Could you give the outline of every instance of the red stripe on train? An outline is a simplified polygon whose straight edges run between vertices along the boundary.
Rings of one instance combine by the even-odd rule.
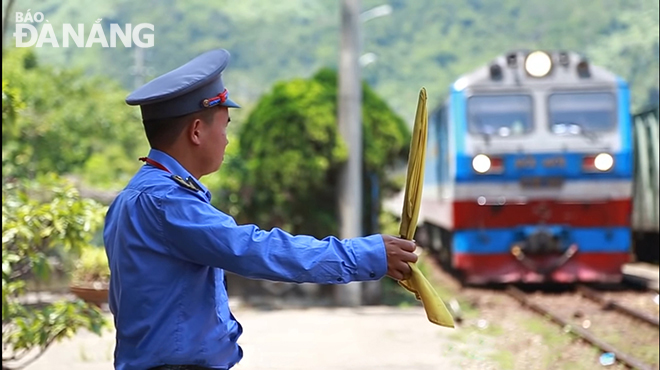
[[[605,201],[600,203],[563,203],[555,201],[531,201],[524,204],[480,205],[473,201],[453,202],[454,229],[495,228],[502,228],[541,223],[548,224],[561,224],[579,227],[629,226],[632,203],[630,199]]]
[[[622,277],[622,266],[630,261],[630,255],[626,253],[583,253],[579,252],[553,272],[545,274],[539,271],[534,271],[519,261],[511,254],[486,254],[482,255],[470,254],[454,254],[453,259],[454,267],[459,270],[467,283],[475,284],[524,282],[529,283],[556,282],[566,283],[581,282],[619,282]],[[545,266],[552,264],[560,256],[531,256],[532,265],[537,266],[541,269]]]

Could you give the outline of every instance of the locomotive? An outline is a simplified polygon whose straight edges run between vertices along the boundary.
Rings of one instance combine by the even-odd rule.
[[[423,196],[416,240],[433,251],[445,267],[454,271],[467,284],[523,282],[532,283],[618,282],[622,279],[621,267],[630,260],[633,175],[633,147],[629,89],[626,81],[606,69],[593,65],[580,54],[569,51],[516,50],[499,56],[490,63],[460,77],[450,86],[446,101],[430,113]]]

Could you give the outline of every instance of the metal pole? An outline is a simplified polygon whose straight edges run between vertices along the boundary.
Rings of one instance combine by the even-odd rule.
[[[9,0],[3,10],[2,27],[2,51],[4,54],[5,38],[5,37],[7,33],[9,24],[10,24],[11,15],[14,15],[16,13],[12,13],[12,11],[15,0]]]
[[[141,87],[144,83],[144,49],[139,47],[135,47],[133,72],[134,74],[134,83],[135,89]]]
[[[339,96],[338,100],[339,112],[339,131],[348,146],[349,153],[347,162],[341,170],[339,182],[339,197],[340,235],[342,239],[362,236],[362,138],[361,105],[362,98],[361,81],[359,66],[360,46],[360,0],[341,0],[341,36],[339,74]],[[335,304],[342,306],[361,306],[361,283],[350,283],[345,285],[337,285],[335,291]]]

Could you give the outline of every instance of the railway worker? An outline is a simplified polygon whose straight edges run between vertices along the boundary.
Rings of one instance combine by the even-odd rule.
[[[139,105],[147,138],[151,147],[148,156],[140,159],[146,162],[112,203],[106,216],[104,239],[111,272],[109,302],[116,330],[115,368],[121,370],[168,369],[229,369],[241,360],[243,353],[237,341],[243,329],[229,310],[225,279],[225,270],[250,278],[289,282],[336,284],[379,279],[386,275],[400,280],[410,274],[409,262],[416,262],[414,242],[385,235],[378,235],[342,240],[332,237],[319,240],[309,236],[293,236],[279,229],[264,231],[253,225],[237,225],[231,217],[211,206],[211,194],[198,179],[219,169],[228,143],[226,131],[229,120],[229,108],[239,108],[229,97],[220,75],[229,62],[229,52],[220,49],[207,52],[176,69],[151,81],[130,94],[126,100],[129,105]]]

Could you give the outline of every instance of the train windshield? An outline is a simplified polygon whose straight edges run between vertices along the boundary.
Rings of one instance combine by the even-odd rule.
[[[477,95],[469,98],[468,103],[469,131],[474,134],[505,137],[515,135],[520,135],[532,131],[533,127],[533,115],[532,100],[531,96],[525,95],[515,95],[481,96]]]
[[[614,128],[616,120],[616,106],[615,97],[610,93],[556,93],[549,96],[549,103],[550,127],[551,131],[557,134],[578,134],[603,131],[608,131]]]

